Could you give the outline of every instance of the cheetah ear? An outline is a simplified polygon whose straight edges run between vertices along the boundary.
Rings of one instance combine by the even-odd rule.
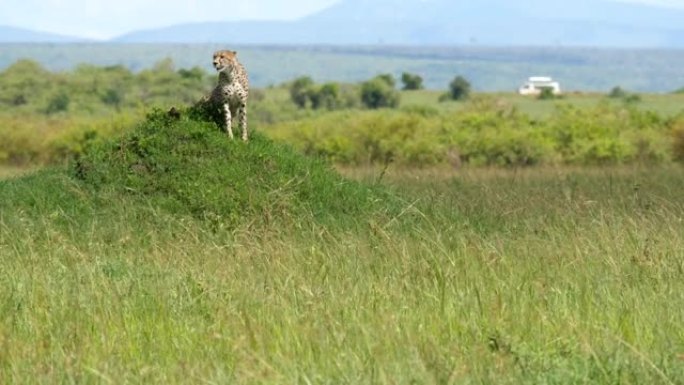
[[[233,55],[237,55],[237,51],[232,51]]]

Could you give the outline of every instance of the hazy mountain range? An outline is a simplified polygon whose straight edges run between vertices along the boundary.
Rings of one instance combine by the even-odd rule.
[[[86,39],[75,37],[64,36],[50,33],[20,28],[5,26],[0,26],[0,43],[24,43],[47,42],[53,42],[57,43],[85,41]]]
[[[267,44],[371,44],[414,45],[482,45],[636,47],[684,48],[684,9],[603,0],[446,0],[342,0],[327,9],[295,21],[252,21],[195,23],[170,26],[165,28],[131,32],[113,39],[114,42]],[[0,41],[32,42],[37,41],[69,41],[69,38],[52,36],[28,31],[21,32],[0,27]]]

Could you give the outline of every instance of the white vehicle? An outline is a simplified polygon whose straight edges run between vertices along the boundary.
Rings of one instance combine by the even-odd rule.
[[[546,88],[550,89],[554,95],[559,95],[561,91],[559,83],[554,81],[551,77],[539,76],[529,77],[526,83],[524,83],[518,90],[519,95],[537,95],[541,94],[542,90]]]

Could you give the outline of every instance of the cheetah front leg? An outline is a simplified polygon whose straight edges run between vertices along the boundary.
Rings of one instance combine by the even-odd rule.
[[[243,142],[248,140],[247,119],[247,107],[246,103],[242,103],[240,108],[238,111],[239,120],[239,124],[242,134],[242,138]]]
[[[233,139],[234,137],[232,130],[232,116],[228,102],[223,105],[225,120],[225,129],[230,139]]]

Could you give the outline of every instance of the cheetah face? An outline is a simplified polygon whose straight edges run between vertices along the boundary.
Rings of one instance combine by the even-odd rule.
[[[220,72],[233,69],[237,60],[236,56],[237,52],[233,51],[225,50],[217,51],[213,56],[213,65],[216,70]]]

